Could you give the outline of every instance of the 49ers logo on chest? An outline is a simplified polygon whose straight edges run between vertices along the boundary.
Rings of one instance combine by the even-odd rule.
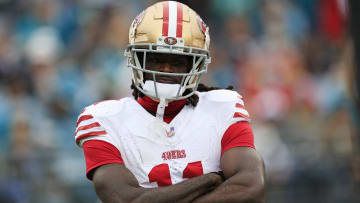
[[[186,155],[185,150],[174,150],[170,151],[164,152],[162,154],[162,159],[165,160],[178,159],[182,158],[186,158]]]

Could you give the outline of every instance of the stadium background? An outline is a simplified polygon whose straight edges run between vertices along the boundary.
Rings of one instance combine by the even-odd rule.
[[[267,203],[325,202],[359,202],[360,161],[357,131],[359,127],[359,115],[353,101],[354,87],[353,49],[347,26],[349,14],[345,0],[225,0],[191,1],[182,1],[198,12],[210,27],[213,62],[202,82],[222,87],[233,84],[237,91],[244,96],[246,106],[251,115],[257,149],[265,160],[268,179]],[[130,77],[125,65],[123,51],[127,43],[128,28],[133,18],[143,9],[156,1],[144,0],[0,0],[0,202],[43,203],[85,203],[97,202],[91,182],[85,178],[85,165],[82,151],[74,143],[74,132],[77,116],[84,107],[97,101],[130,95]]]

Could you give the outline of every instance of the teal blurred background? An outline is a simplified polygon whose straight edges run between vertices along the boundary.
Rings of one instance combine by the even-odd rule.
[[[223,87],[232,84],[238,92],[244,96],[245,104],[251,116],[257,150],[265,160],[268,180],[267,199],[268,203],[360,202],[359,192],[360,172],[359,139],[359,113],[353,101],[354,91],[353,44],[348,31],[348,12],[346,0],[188,0],[183,2],[198,12],[210,27],[212,62],[207,75],[201,81],[206,84]],[[93,203],[98,202],[91,182],[85,178],[85,164],[82,152],[74,143],[74,132],[77,116],[85,106],[105,99],[118,98],[131,95],[130,86],[130,77],[123,52],[127,44],[128,29],[133,18],[144,9],[156,1],[143,0],[0,0],[0,203]]]

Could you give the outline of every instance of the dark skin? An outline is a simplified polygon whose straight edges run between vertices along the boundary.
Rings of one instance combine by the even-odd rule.
[[[184,203],[189,202],[203,203],[210,202],[222,202],[227,203],[232,202],[261,203],[265,201],[265,173],[263,160],[254,149],[247,147],[236,147],[228,150],[221,156],[220,163],[221,168],[227,180],[223,182],[221,177],[215,173],[210,173],[189,179],[174,185],[156,188],[146,188],[140,187],[134,175],[124,166],[120,164],[109,164],[98,167],[94,172],[93,177],[93,183],[97,194],[104,203],[146,202],[157,203],[180,202]],[[148,57],[146,67],[148,69],[165,72],[175,72],[180,73],[188,71],[191,63],[186,56],[181,63],[171,62],[180,56],[172,55],[163,55],[157,56],[153,54],[154,59]],[[179,79],[167,79],[172,77],[165,77],[158,81],[177,83]]]
[[[192,57],[190,56],[182,56],[171,54],[157,54],[149,53],[147,54],[146,65],[146,69],[155,71],[173,73],[187,73],[190,71],[192,64]],[[156,76],[156,81],[161,83],[176,84],[180,84],[181,82],[182,76],[178,77],[170,76],[158,75],[160,76]],[[145,80],[153,80],[153,76],[147,73],[143,76]],[[140,60],[140,61],[142,65],[142,60]]]
[[[265,202],[265,169],[263,160],[254,149],[246,147],[238,147],[227,150],[222,156],[220,160],[221,167],[227,180],[224,182],[213,191],[196,199],[193,203],[229,203],[234,202],[243,203],[260,203]]]
[[[120,164],[109,164],[98,167],[95,172],[93,178],[94,186],[97,194],[103,203],[140,203],[144,202],[159,203],[164,203],[175,202],[184,203],[191,202],[195,199],[209,192],[221,184],[222,180],[220,176],[214,173],[207,174],[190,179],[174,185],[156,188],[146,188],[140,187],[134,175],[124,166]]]

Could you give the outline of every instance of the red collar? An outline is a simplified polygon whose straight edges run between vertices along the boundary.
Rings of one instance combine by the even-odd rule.
[[[164,121],[168,123],[179,113],[186,103],[187,101],[187,99],[183,99],[185,100],[179,100],[170,102],[166,108],[165,107],[164,117]],[[139,96],[138,100],[137,100],[140,105],[153,115],[156,113],[159,102],[153,100],[149,97],[147,96],[145,96],[141,98]]]

